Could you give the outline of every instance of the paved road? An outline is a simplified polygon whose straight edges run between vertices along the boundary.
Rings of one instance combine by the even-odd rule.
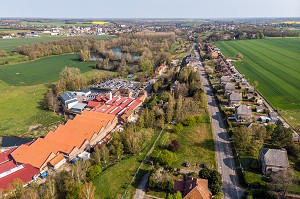
[[[238,177],[236,173],[235,163],[228,136],[223,120],[219,111],[218,106],[214,97],[207,79],[205,74],[204,67],[200,65],[200,69],[202,78],[202,85],[207,97],[208,109],[211,116],[211,120],[214,137],[216,154],[218,169],[222,176],[222,180],[223,184],[222,189],[224,194],[224,198],[233,199],[237,199],[241,197],[243,193],[243,189],[239,186]],[[199,58],[198,54],[195,55]]]

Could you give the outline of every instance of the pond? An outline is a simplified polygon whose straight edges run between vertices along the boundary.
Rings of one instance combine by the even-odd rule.
[[[122,49],[115,47],[117,48],[112,48],[111,50],[115,55],[117,58],[117,59],[121,60],[123,55],[126,54],[120,50]],[[92,52],[90,60],[93,61],[103,61],[103,57],[100,55],[93,53]],[[138,55],[131,55],[133,60],[134,62],[135,60],[135,62],[139,60],[140,56]]]
[[[27,143],[33,140],[34,139],[23,138],[15,136],[2,136],[4,137],[0,137],[0,147],[6,147],[19,146],[23,144]]]

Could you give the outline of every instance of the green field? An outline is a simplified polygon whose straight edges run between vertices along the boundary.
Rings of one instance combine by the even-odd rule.
[[[36,43],[50,41],[58,40],[66,38],[70,38],[72,37],[62,36],[47,36],[47,37],[29,38],[18,38],[4,39],[0,39],[0,49],[3,50],[8,51],[12,51],[16,50],[16,47],[19,46],[23,45]],[[96,35],[92,36],[88,36],[86,37],[91,37],[99,40],[106,39],[110,39],[114,37],[116,37],[112,35]]]
[[[234,63],[238,70],[248,78],[252,84],[256,79],[259,83],[257,88],[262,94],[276,109],[283,110],[300,110],[300,38],[271,38],[273,39],[253,40],[225,41],[217,42],[217,47],[221,49],[225,56],[230,57],[234,57],[236,53],[241,52],[244,57],[243,61]]]
[[[30,62],[1,66],[0,69],[0,79],[10,85],[17,86],[25,86],[51,82],[57,81],[59,73],[65,66],[71,66],[79,68],[82,72],[86,72],[94,68],[94,63],[90,62],[80,62],[78,56],[74,54],[68,54],[66,55],[62,55],[43,58]]]

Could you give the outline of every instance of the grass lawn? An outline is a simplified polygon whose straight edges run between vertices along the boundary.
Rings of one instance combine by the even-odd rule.
[[[297,128],[295,127],[300,126],[300,110],[281,110],[283,111],[279,111],[280,115],[282,115],[289,123],[293,128]]]
[[[79,68],[82,72],[86,72],[93,69],[95,63],[91,62],[81,62],[76,54],[67,54],[65,55],[54,56],[42,58],[37,60],[23,63],[1,66],[0,69],[0,79],[8,84],[16,86],[31,85],[46,83],[53,82],[57,80],[60,71],[66,66],[70,66]]]
[[[93,22],[85,23],[70,23],[70,24],[63,22],[29,22],[25,21],[20,24],[29,25],[33,25],[48,26],[88,26],[95,25],[91,23]],[[104,23],[106,24],[105,21]]]
[[[21,86],[17,87],[9,85],[0,80],[0,107],[1,111],[0,118],[0,136],[5,135],[23,135],[29,137],[35,137],[47,133],[48,127],[57,122],[62,122],[63,120],[61,117],[51,112],[44,109],[42,104],[44,96],[47,90],[46,86],[41,84],[33,86]],[[38,125],[42,125],[41,128],[36,131],[32,132],[28,132],[29,128]]]
[[[2,50],[9,51],[7,52],[16,50],[17,45],[18,46],[36,43],[49,41],[60,40],[66,38],[70,38],[72,37],[62,36],[44,36],[46,37],[30,38],[18,38],[4,39],[0,39],[0,49]],[[85,37],[89,37],[94,38],[98,40],[109,39],[116,37],[112,35],[93,35],[91,36],[83,36]]]
[[[136,156],[132,156],[128,158],[122,160],[106,170],[101,174],[94,179],[93,183],[95,187],[95,199],[110,199],[121,198],[133,178],[134,174],[150,148],[154,142],[159,132],[155,132],[150,140],[146,143],[144,148],[140,154]],[[126,198],[132,198],[133,195],[137,185],[143,175],[142,175],[146,169],[147,165],[144,165],[141,169],[140,175],[137,175],[136,183],[133,184],[133,186],[129,186],[128,193]]]
[[[195,166],[198,164],[204,163],[210,168],[216,168],[215,154],[215,150],[213,138],[210,123],[201,123],[191,127],[184,127],[183,133],[164,132],[161,138],[158,143],[154,153],[158,153],[161,150],[166,149],[171,141],[175,139],[179,141],[180,145],[180,149],[176,153],[177,157],[177,161],[172,165],[177,168],[183,168],[183,163],[188,161],[192,165],[187,169],[195,169],[199,170],[199,166]]]

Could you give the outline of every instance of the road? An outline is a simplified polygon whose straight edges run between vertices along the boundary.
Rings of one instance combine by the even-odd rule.
[[[222,180],[223,184],[222,189],[225,199],[237,199],[241,197],[243,193],[243,189],[240,187],[236,170],[234,157],[231,148],[230,143],[226,129],[220,112],[219,111],[217,103],[213,94],[205,73],[204,67],[201,64],[200,69],[202,80],[202,85],[206,94],[207,98],[207,103],[209,113],[210,113],[215,145],[217,163],[218,167],[218,171],[222,174]],[[196,56],[200,59],[199,55],[196,51]]]

